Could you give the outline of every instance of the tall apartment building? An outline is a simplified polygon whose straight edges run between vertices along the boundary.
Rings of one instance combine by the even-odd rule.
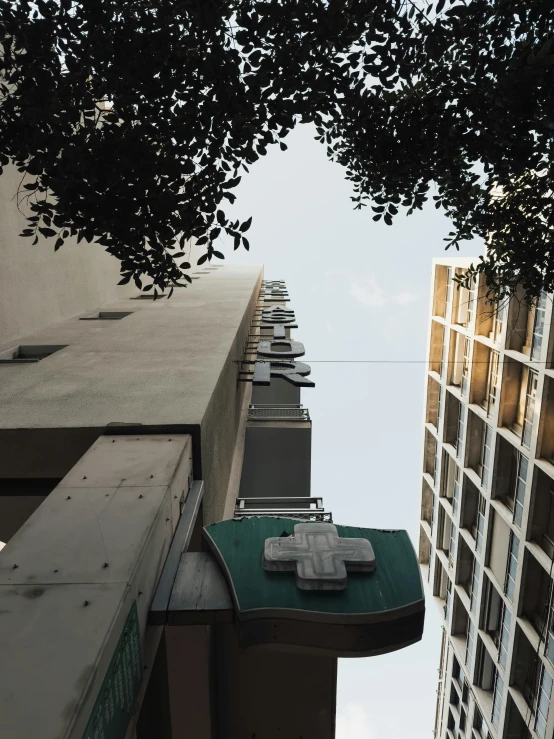
[[[470,264],[468,259],[437,259],[434,264],[427,370],[419,556],[421,570],[444,617],[435,731],[435,737],[486,739],[553,739],[554,711],[551,707],[554,666],[553,580],[554,566],[554,344],[552,295],[542,295],[535,306],[529,309],[518,294],[502,306],[486,304],[484,283],[476,281],[471,290],[457,288],[453,278]]]

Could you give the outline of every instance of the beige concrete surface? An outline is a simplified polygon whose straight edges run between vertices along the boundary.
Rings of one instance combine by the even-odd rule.
[[[37,331],[50,324],[93,309],[99,305],[111,302],[134,292],[133,286],[116,286],[119,279],[119,261],[106,253],[103,247],[69,238],[58,251],[54,251],[54,239],[46,239],[41,236],[37,244],[32,247],[32,239],[19,237],[22,230],[28,226],[23,214],[31,214],[25,200],[18,206],[17,190],[23,176],[12,166],[5,168],[0,180],[0,343],[11,341],[24,334]],[[23,183],[32,181],[28,177]]]
[[[178,288],[170,300],[149,300],[129,298],[97,307],[107,310],[133,311],[131,315],[116,321],[80,321],[76,316],[17,338],[17,345],[67,345],[63,349],[35,364],[0,364],[0,438],[5,429],[7,443],[11,443],[13,430],[58,429],[104,429],[109,423],[154,427],[175,426],[196,426],[200,429],[202,467],[194,472],[206,480],[205,521],[212,521],[222,517],[245,387],[238,379],[238,360],[242,357],[262,277],[260,266],[225,266],[199,277],[189,288]],[[40,442],[48,443],[48,439],[36,434],[28,444],[29,454],[40,456]],[[18,455],[26,455],[24,434],[19,433]],[[3,342],[0,351],[10,348],[15,342]],[[0,477],[10,476],[0,468]]]

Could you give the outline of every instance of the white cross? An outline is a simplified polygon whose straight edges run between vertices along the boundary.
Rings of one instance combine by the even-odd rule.
[[[375,556],[370,542],[362,538],[340,538],[335,525],[328,523],[301,523],[294,526],[294,535],[286,537],[272,537],[265,540],[263,566],[267,571],[296,571],[296,587],[305,590],[341,590],[347,587],[347,570],[371,572],[375,569]]]

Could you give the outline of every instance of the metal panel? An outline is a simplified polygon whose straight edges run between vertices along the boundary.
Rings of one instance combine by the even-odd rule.
[[[167,623],[167,612],[181,556],[188,548],[201,505],[204,489],[204,481],[198,480],[193,482],[183,508],[179,522],[176,529],[152,603],[149,618],[149,624],[160,625]]]
[[[222,623],[229,623],[233,621],[233,609],[232,602],[225,579],[215,559],[210,553],[190,552],[182,555],[171,595],[168,611],[168,624],[173,625],[179,625],[183,624],[192,625]]]

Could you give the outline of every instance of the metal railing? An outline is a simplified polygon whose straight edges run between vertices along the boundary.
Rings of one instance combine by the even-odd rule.
[[[248,420],[276,420],[299,421],[310,421],[309,410],[299,405],[274,405],[267,404],[263,405],[250,405],[248,412]]]
[[[332,522],[332,513],[324,510],[322,498],[312,497],[253,497],[249,498],[237,498],[234,518],[260,516],[280,516],[312,521],[319,521]]]

